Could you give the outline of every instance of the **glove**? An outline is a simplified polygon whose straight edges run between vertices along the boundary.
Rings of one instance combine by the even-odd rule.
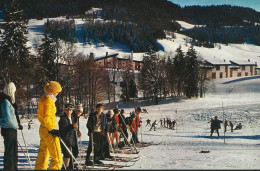
[[[20,124],[18,124],[18,128],[19,130],[23,130],[23,126]]]
[[[77,133],[78,137],[82,137],[80,136],[82,135],[80,131],[78,131],[78,135]]]
[[[61,135],[59,131],[59,130],[54,129],[48,132],[53,135],[55,137],[61,137]]]

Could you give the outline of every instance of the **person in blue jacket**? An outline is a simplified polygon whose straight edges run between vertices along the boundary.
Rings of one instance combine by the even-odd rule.
[[[10,82],[4,87],[3,91],[4,92],[0,94],[1,111],[0,115],[1,117],[0,121],[1,131],[1,135],[3,136],[4,140],[4,149],[5,147],[4,156],[4,170],[16,170],[19,168],[17,167],[18,161],[18,155],[17,134],[17,130],[19,127],[15,113],[15,107],[13,106],[15,103],[15,95],[16,87],[14,83]]]

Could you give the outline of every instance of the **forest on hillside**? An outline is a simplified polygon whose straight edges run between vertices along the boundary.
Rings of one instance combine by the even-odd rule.
[[[158,39],[165,37],[165,30],[181,33],[187,35],[196,40],[194,45],[198,45],[210,47],[214,47],[214,43],[222,43],[226,44],[233,43],[250,43],[260,45],[260,13],[250,8],[246,8],[228,5],[196,6],[190,6],[182,8],[180,6],[166,0],[134,0],[130,1],[124,0],[100,0],[98,1],[92,0],[20,0],[18,2],[23,10],[27,19],[38,19],[62,16],[69,18],[81,17],[83,20],[88,16],[84,13],[93,7],[102,8],[102,12],[101,17],[106,21],[112,21],[118,24],[107,24],[100,27],[100,23],[92,23],[90,28],[86,26],[84,30],[86,38],[86,43],[93,38],[93,35],[87,33],[93,32],[94,29],[98,34],[108,26],[107,30],[112,30],[105,34],[94,37],[99,41],[110,44],[114,42],[126,43],[130,48],[136,52],[143,51],[156,51],[159,49],[154,42]],[[122,27],[120,35],[127,35],[129,31],[124,25],[130,23],[128,22],[137,24],[132,31],[136,33],[135,35],[143,35],[146,29],[148,34],[142,37],[151,37],[148,39],[142,39],[129,36],[121,36],[121,39],[115,38],[113,30],[118,30],[118,27]],[[182,20],[195,25],[202,25],[202,27],[195,27],[194,29],[181,31],[181,26],[174,20]],[[2,10],[6,4],[11,2],[8,0],[1,0],[0,7]],[[119,26],[120,21],[123,25]],[[135,42],[134,44],[130,42]]]

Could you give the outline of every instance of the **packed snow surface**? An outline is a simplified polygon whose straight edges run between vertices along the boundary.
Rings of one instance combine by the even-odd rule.
[[[120,108],[124,108],[127,116],[133,111],[133,107],[138,105],[146,109],[149,113],[141,113],[141,117],[143,122],[138,136],[140,141],[152,143],[151,146],[140,149],[140,158],[133,166],[122,169],[231,169],[260,169],[260,134],[260,103],[259,99],[260,95],[260,77],[248,77],[238,79],[226,79],[216,80],[212,82],[208,92],[206,94],[205,98],[193,99],[169,100],[161,101],[159,105],[155,105],[147,102],[139,102],[128,104],[124,104],[118,103]],[[32,167],[28,163],[25,156],[19,147],[19,169],[33,169],[38,151],[39,144],[40,140],[38,131],[39,129],[39,123],[36,118],[32,119],[35,123],[29,131],[27,124],[30,119],[20,119],[24,127],[23,132],[28,148],[31,161]],[[231,132],[229,126],[225,135],[225,143],[224,141],[223,124],[220,130],[220,138],[218,139],[216,133],[213,133],[213,138],[209,138],[210,132],[210,126],[209,122],[211,117],[216,116],[222,120],[224,111],[224,116],[228,121],[232,121],[235,127],[238,123],[242,123],[242,129]],[[89,139],[88,140],[86,125],[87,119],[81,116],[80,125],[80,129],[83,135],[81,139],[82,143],[81,151],[85,157],[85,152]],[[177,129],[173,130],[167,128],[161,127],[159,122],[161,118],[177,119]],[[0,138],[0,169],[4,168],[3,167],[4,145],[2,135]],[[145,125],[148,118],[152,121],[157,120],[156,130],[149,131],[150,127]],[[21,132],[18,129],[18,140],[25,153],[26,151]],[[209,153],[199,153],[202,151],[209,151]],[[84,162],[78,158],[79,161]]]

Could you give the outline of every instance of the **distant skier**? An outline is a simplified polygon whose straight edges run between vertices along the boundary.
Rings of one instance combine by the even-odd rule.
[[[242,129],[242,125],[243,124],[239,123],[234,130],[237,130]]]
[[[231,132],[233,132],[233,124],[230,120],[229,123],[229,124],[231,128]]]
[[[164,120],[160,119],[160,124],[161,128],[163,125],[163,121]]]
[[[170,119],[169,122],[169,129],[172,129],[172,123]]]
[[[149,131],[153,130],[152,129],[153,127],[155,132],[156,130],[155,124],[156,126],[157,124],[156,123],[156,119],[152,124],[152,125]]]
[[[149,118],[146,120],[147,124],[146,126],[149,125],[151,126],[150,122],[151,120]]]
[[[166,127],[165,123],[166,125],[166,122],[165,117],[164,119],[164,127]]]
[[[224,132],[226,132],[227,128],[228,125],[229,127],[228,122],[225,118],[224,127]]]
[[[31,126],[33,122],[31,119],[28,123],[28,130],[31,129]]]
[[[174,131],[174,125],[175,127],[176,121],[174,119],[172,122],[172,127],[171,127]]]
[[[217,117],[216,115],[214,120],[211,120],[211,132],[210,136],[212,139],[212,135],[215,130],[216,130],[216,131],[218,135],[218,139],[220,137],[219,134],[219,129],[221,128],[220,123],[222,123],[222,121],[218,120]]]

